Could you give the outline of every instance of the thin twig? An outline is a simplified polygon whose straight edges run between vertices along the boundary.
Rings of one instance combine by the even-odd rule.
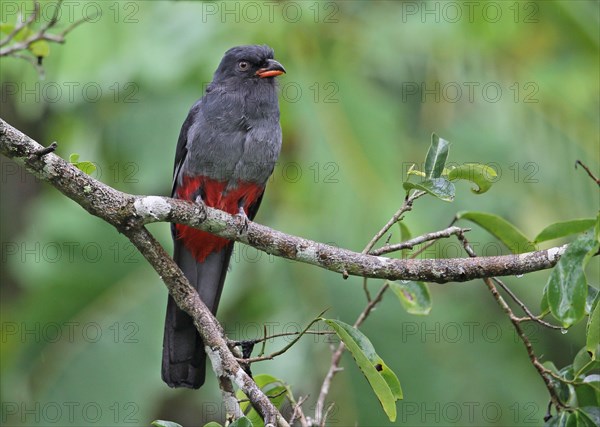
[[[488,278],[483,279],[494,298],[503,310],[508,314],[509,318],[526,349],[529,359],[543,380],[550,395],[551,400],[557,408],[568,408],[559,398],[553,383],[548,376],[551,371],[545,368],[539,361],[533,349],[533,346],[523,330],[518,319],[514,314],[508,305],[500,295],[494,285],[492,280]]]
[[[261,338],[250,340],[234,341],[230,341],[229,346],[239,346],[245,344],[256,344],[261,342],[265,342],[272,339],[289,336],[296,336],[301,334],[308,335],[331,335],[336,333],[332,331],[307,330],[303,332],[302,331],[294,332],[280,333],[267,336],[266,335]]]
[[[323,417],[320,427],[325,427],[326,420],[333,409],[335,405],[333,402],[328,405],[328,406]]]
[[[263,325],[263,335],[264,339],[262,342],[261,351],[260,349],[259,356],[260,356],[264,355],[266,348],[267,327],[266,325]],[[256,344],[255,342],[254,344]]]
[[[496,277],[492,277],[492,280],[498,284],[510,297],[527,315],[527,317],[519,318],[515,317],[515,320],[519,322],[531,321],[536,322],[546,327],[553,329],[561,329],[561,327],[551,324],[543,320],[539,317],[534,315],[529,309],[503,281]],[[463,232],[459,232],[457,235],[458,239],[463,243],[467,241],[465,236]],[[468,247],[472,249],[468,253],[470,257],[476,257],[476,254],[469,245]]]
[[[549,377],[549,370],[544,367],[539,361],[534,351],[531,343],[521,326],[521,320],[514,313],[510,307],[502,297],[495,286],[492,279],[485,277],[483,280],[497,303],[508,316],[519,337],[525,346],[529,359],[543,380],[550,395],[551,400],[557,408],[568,408],[562,402],[559,397],[552,381]],[[465,250],[470,257],[478,257],[463,234],[458,236],[461,241]]]
[[[11,55],[10,56],[14,58],[22,59],[28,62],[35,68],[39,78],[42,80],[46,79],[45,78],[45,72],[43,66],[39,63],[38,58],[32,57],[32,56],[19,53],[15,53]]]
[[[0,41],[0,47],[1,47],[9,43],[21,30],[29,25],[34,22],[37,17],[39,13],[40,7],[39,2],[36,0],[34,3],[34,8],[31,14],[25,20],[21,19],[17,19],[17,21],[14,28],[5,38]],[[22,18],[20,11],[19,13],[20,18]]]
[[[359,315],[355,322],[354,321],[353,327],[358,328],[365,321],[372,311],[376,306],[382,299],[384,294],[390,286],[386,282],[380,289],[374,298],[367,305]]]
[[[340,371],[339,364],[345,348],[346,347],[341,341],[332,356],[330,367],[323,381],[317,401],[315,412],[315,419],[318,424],[323,420],[324,416],[322,413],[324,406],[326,397],[329,391],[331,382],[336,373]],[[389,287],[389,286],[386,282],[380,289],[376,295],[367,305],[359,315],[352,327],[358,328],[364,322],[375,307],[382,299],[384,294]]]
[[[315,422],[320,425],[324,425],[327,412],[324,415],[323,411],[325,404],[325,400],[329,392],[332,381],[336,373],[341,370],[339,364],[345,348],[344,342],[340,342],[332,355],[330,366],[321,386],[315,409]],[[380,289],[373,299],[369,299],[367,304],[354,323],[353,327],[357,328],[364,322],[375,307],[382,299],[384,294],[389,287],[389,286],[386,282]]]
[[[401,207],[379,231],[375,234],[371,240],[363,250],[361,254],[366,254],[370,252],[375,245],[388,230],[396,223],[402,220],[402,215],[411,210],[414,201],[425,194],[425,192],[415,192],[411,194],[407,194]],[[363,283],[363,291],[368,302],[372,301],[368,285],[367,279],[365,276]],[[389,236],[386,242],[387,247],[391,235]]]
[[[595,182],[596,184],[600,186],[600,179],[595,176],[592,172],[589,167],[579,160],[578,159],[575,163],[575,168],[577,168],[577,165],[580,165],[588,174]]]
[[[329,392],[332,381],[336,373],[343,369],[338,366],[345,347],[342,341],[340,342],[336,350],[333,352],[329,369],[322,383],[321,387],[315,408],[315,423],[322,426],[324,422],[324,414],[323,412],[326,398]]]
[[[527,315],[528,317],[520,318],[520,322],[528,321],[532,321],[540,324],[546,327],[553,329],[562,329],[560,326],[554,325],[541,319],[539,316],[535,316],[529,309],[512,291],[504,282],[497,278],[493,276],[492,280],[506,292],[513,300]]]
[[[90,17],[84,17],[75,22],[62,32],[58,34],[52,34],[40,31],[32,35],[22,42],[18,42],[12,45],[2,49],[0,49],[0,56],[8,56],[20,51],[28,49],[33,43],[44,40],[45,41],[62,44],[66,41],[65,36],[78,26],[92,18]]]
[[[297,402],[293,399],[293,396],[290,391],[288,397],[294,409],[289,421],[290,425],[298,418],[302,427],[311,427],[307,420],[303,412],[302,407],[303,403],[308,399],[308,395],[300,397]]]
[[[284,353],[292,347],[310,328],[313,324],[321,320],[321,316],[327,311],[327,309],[322,312],[306,326],[306,328],[297,335],[289,344],[285,346],[281,349],[266,356],[261,356],[253,358],[237,359],[242,364],[249,364],[266,360],[271,360],[276,357]]]
[[[0,49],[0,56],[16,56],[15,53],[28,49],[34,43],[42,40],[61,44],[65,42],[65,37],[77,27],[83,23],[92,20],[96,15],[82,17],[74,22],[61,32],[57,34],[47,33],[57,24],[60,13],[60,6],[64,0],[58,0],[54,13],[50,20],[43,25],[39,30],[24,40]],[[33,22],[39,13],[34,7],[34,11],[29,17],[24,24],[20,26],[19,30],[13,34],[9,34],[10,38],[5,38],[0,46],[4,46],[12,40],[18,31],[25,27]],[[23,55],[19,55],[18,58],[23,58]]]
[[[52,142],[49,146],[38,150],[31,155],[39,159],[40,158],[46,155],[55,151],[58,146],[57,142]]]
[[[370,302],[371,300],[371,296],[370,292],[368,288],[368,279],[367,277],[363,277],[363,291],[365,294],[365,295],[367,302]]]
[[[411,254],[410,258],[413,259],[417,258],[417,257],[423,253],[428,249],[437,243],[437,241],[431,241],[426,243],[417,250]]]
[[[54,11],[53,15],[50,20],[41,27],[39,32],[43,34],[44,33],[49,29],[53,27],[57,24],[60,13],[60,11],[62,4],[64,0],[57,0]]]
[[[406,197],[402,206],[378,232],[374,236],[371,240],[363,250],[362,253],[367,254],[375,245],[381,238],[393,225],[399,221],[404,213],[412,210],[412,206],[414,201],[425,194],[427,194],[423,191],[418,191]]]
[[[380,248],[370,251],[369,254],[378,256],[394,252],[405,249],[411,249],[415,246],[423,243],[448,237],[469,231],[469,228],[461,228],[454,226],[452,226],[442,230],[435,232],[428,233],[400,243],[391,245],[387,244]]]

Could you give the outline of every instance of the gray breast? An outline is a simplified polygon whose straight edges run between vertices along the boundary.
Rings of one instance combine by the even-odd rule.
[[[246,91],[246,96],[240,96],[240,91],[229,92],[216,90],[205,95],[187,135],[188,156],[184,168],[186,174],[205,176],[234,185],[238,181],[252,182],[264,185],[272,172],[280,152],[282,139],[281,129],[279,123],[279,111],[276,93],[273,87],[273,92],[253,96],[253,91]]]

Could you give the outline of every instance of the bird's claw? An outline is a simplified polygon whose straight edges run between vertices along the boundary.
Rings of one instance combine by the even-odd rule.
[[[249,222],[249,218],[247,216],[243,207],[240,207],[238,212],[239,213],[235,215],[236,221],[238,224],[239,230],[239,234],[241,234],[247,231],[248,229]]]

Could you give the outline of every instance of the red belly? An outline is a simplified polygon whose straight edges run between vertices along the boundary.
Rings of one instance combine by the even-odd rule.
[[[242,206],[247,213],[251,205],[255,203],[265,188],[255,183],[239,181],[236,186],[225,191],[228,183],[218,181],[202,176],[191,177],[185,176],[181,185],[176,191],[179,199],[194,201],[201,187],[204,195],[203,199],[206,205],[236,215],[239,211],[239,206]],[[177,237],[182,240],[184,245],[193,255],[200,262],[204,261],[209,254],[223,249],[231,241],[213,235],[209,233],[176,223]]]

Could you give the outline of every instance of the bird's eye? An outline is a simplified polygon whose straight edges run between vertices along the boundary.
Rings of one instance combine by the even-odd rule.
[[[245,61],[240,61],[238,64],[238,68],[241,70],[245,70],[248,69],[249,63]]]

